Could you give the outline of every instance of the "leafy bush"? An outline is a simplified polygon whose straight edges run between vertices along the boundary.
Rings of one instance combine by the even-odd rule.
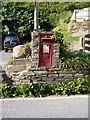
[[[90,67],[90,55],[89,54],[79,53],[72,52],[68,51],[65,51],[62,55],[61,59],[60,57],[62,64],[62,68],[67,68],[77,70],[86,68],[89,69]]]
[[[76,57],[77,58],[72,58],[67,60],[67,61],[62,62],[62,67],[65,68],[72,69],[73,70],[77,70],[82,69],[83,70],[85,68],[89,69],[90,67],[90,60],[87,60],[82,58]]]
[[[35,84],[33,83],[29,83],[22,86],[17,86],[19,87],[5,85],[0,87],[0,92],[2,92],[2,95],[1,93],[0,98],[18,97],[42,97],[52,95],[69,95],[82,94],[86,94],[90,93],[90,78],[84,78],[86,79],[82,78],[84,79],[77,78],[79,79],[74,79],[76,80],[72,81],[65,83],[61,83],[54,85],[48,85],[46,86],[40,83]]]
[[[0,90],[2,91],[0,91],[1,93],[1,98],[6,98],[13,97],[20,96],[21,92],[19,87],[10,86],[8,85],[4,85],[6,86],[2,86]]]
[[[31,96],[30,97],[32,96],[35,97],[39,97],[43,95],[45,88],[43,85],[38,83],[39,84],[28,83],[30,84],[25,84],[21,89],[22,92],[24,96],[25,97]]]

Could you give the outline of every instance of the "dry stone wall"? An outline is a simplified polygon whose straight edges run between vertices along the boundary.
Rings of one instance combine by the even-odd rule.
[[[23,69],[23,67],[24,67],[26,66],[22,65],[23,66],[22,68],[22,72],[21,69],[17,69],[17,67],[21,67],[21,64],[20,66],[16,65],[12,66],[15,68],[12,70],[12,67],[8,69],[6,76],[4,72],[4,74],[2,74],[2,84],[8,84],[6,83],[10,84],[19,85],[23,85],[23,84],[32,82],[36,84],[37,83],[43,83],[45,85],[49,85],[56,84],[64,82],[73,81],[74,79],[81,78],[85,78],[90,77],[90,70],[86,69],[80,70],[77,71],[77,70],[64,69],[60,68],[54,68],[50,69],[44,68],[30,68],[28,65],[27,67]]]
[[[71,21],[69,24],[68,31],[73,33],[81,31],[83,32],[81,33],[85,32],[86,33],[90,31],[90,20],[88,20],[81,22]]]

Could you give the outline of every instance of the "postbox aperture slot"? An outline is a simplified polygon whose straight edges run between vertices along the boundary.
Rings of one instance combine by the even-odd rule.
[[[41,42],[51,42],[53,40],[50,38],[41,38]]]
[[[48,41],[52,39],[50,39],[42,39],[42,41]]]

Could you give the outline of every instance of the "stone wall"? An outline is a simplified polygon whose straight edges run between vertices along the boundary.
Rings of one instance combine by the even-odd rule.
[[[90,70],[86,69],[80,70],[72,70],[68,69],[56,68],[49,69],[45,68],[31,68],[28,66],[21,71],[21,69],[17,69],[17,67],[21,68],[21,64],[20,66],[14,65],[13,68],[14,68],[12,71],[12,67],[8,69],[6,73],[7,73],[6,76],[4,72],[4,75],[1,77],[3,77],[2,84],[8,83],[9,84],[19,85],[23,85],[23,84],[31,82],[36,83],[42,83],[46,85],[48,84],[48,85],[60,83],[64,82],[73,81],[74,79],[81,78],[85,78],[90,77]],[[7,76],[7,80],[6,78]]]
[[[70,22],[68,27],[68,31],[74,33],[81,31],[83,31],[81,32],[85,34],[88,33],[90,30],[90,20],[85,20],[87,21],[80,22],[72,21]],[[80,35],[83,36],[83,35],[84,34]]]

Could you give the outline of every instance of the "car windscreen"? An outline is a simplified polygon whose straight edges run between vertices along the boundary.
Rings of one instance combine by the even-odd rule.
[[[10,40],[14,41],[18,41],[17,37],[15,36],[8,36],[7,38],[6,36],[6,40],[5,38],[6,42],[12,41]]]

